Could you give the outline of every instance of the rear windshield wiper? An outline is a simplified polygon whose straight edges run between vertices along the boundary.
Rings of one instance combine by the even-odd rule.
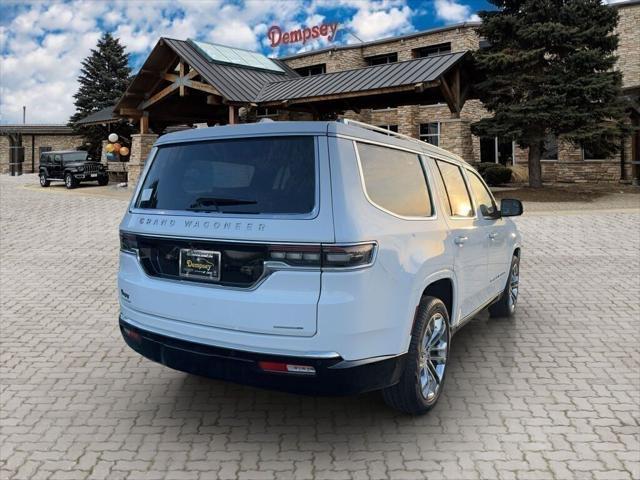
[[[216,197],[199,197],[191,204],[187,210],[203,211],[219,211],[219,206],[248,205],[253,205],[258,203],[252,200],[248,200]],[[212,210],[208,207],[216,207]]]

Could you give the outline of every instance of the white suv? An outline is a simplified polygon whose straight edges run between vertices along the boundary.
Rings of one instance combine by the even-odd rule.
[[[276,122],[196,129],[164,135],[155,144],[121,227],[121,249],[118,281],[121,308],[120,325],[126,344],[147,358],[185,372],[249,384],[316,394],[347,394],[382,389],[387,403],[412,415],[426,412],[436,403],[443,389],[453,333],[487,305],[493,315],[513,316],[518,294],[520,236],[509,217],[523,213],[519,200],[503,200],[499,209],[478,173],[457,156],[428,144],[362,124],[347,122]]]

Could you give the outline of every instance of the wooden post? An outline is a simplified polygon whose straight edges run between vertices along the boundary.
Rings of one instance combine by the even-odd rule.
[[[228,118],[228,123],[229,125],[233,125],[238,123],[238,107],[233,105],[229,105],[228,110],[229,117]]]
[[[147,112],[143,112],[143,114],[140,118],[140,134],[144,134],[148,133],[149,125],[149,113]]]

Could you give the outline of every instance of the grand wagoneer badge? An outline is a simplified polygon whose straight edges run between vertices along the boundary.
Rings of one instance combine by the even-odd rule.
[[[220,252],[215,251],[188,249],[180,249],[180,276],[198,280],[213,281],[219,281],[220,277],[220,260],[221,256]]]

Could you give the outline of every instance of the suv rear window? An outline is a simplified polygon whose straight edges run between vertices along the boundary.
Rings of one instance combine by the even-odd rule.
[[[160,147],[142,187],[135,206],[144,209],[181,210],[245,214],[299,214],[310,213],[315,207],[316,177],[314,139],[309,136],[291,137],[251,138],[222,140],[194,143],[186,143]]]

